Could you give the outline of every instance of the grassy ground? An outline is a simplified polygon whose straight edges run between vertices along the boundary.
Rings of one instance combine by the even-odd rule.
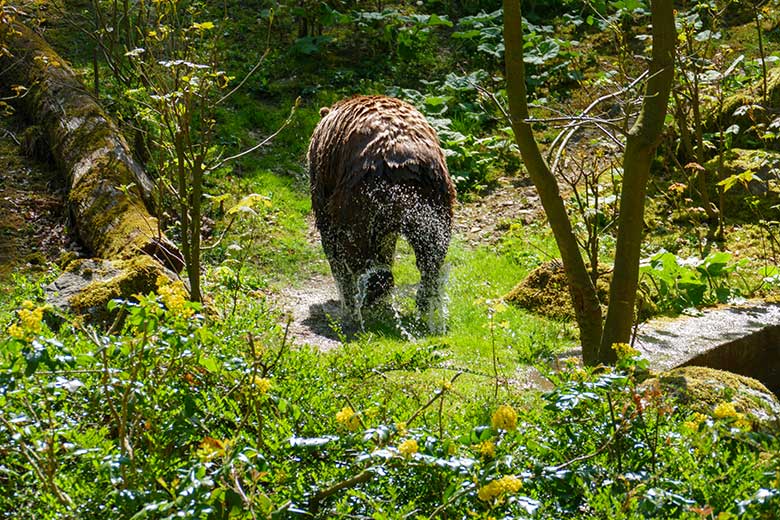
[[[315,496],[335,484],[363,476],[370,466],[376,473],[334,492],[320,512],[324,516],[395,518],[436,512],[447,503],[453,516],[527,516],[536,499],[544,518],[701,518],[697,511],[734,512],[767,506],[766,518],[774,518],[771,502],[777,487],[777,442],[735,425],[737,415],[715,418],[691,416],[688,408],[674,407],[654,388],[638,387],[644,368],[639,360],[625,360],[619,370],[591,374],[573,364],[551,378],[558,388],[545,396],[525,389],[541,382],[526,367],[536,363],[544,371],[550,358],[577,345],[574,325],[552,321],[503,304],[500,298],[536,266],[557,254],[545,223],[526,224],[510,219],[494,239],[474,242],[456,234],[449,252],[448,331],[430,336],[415,319],[414,285],[419,278],[409,246],[401,241],[394,271],[399,288],[394,302],[400,315],[382,314],[328,353],[297,344],[285,335],[283,288],[294,285],[304,291],[329,271],[320,247],[312,237],[305,153],[320,107],[361,88],[375,91],[410,78],[360,78],[357,70],[333,72],[332,82],[308,86],[291,124],[268,146],[208,180],[209,241],[217,237],[226,224],[225,208],[251,192],[267,197],[268,204],[235,225],[224,241],[207,254],[208,318],[200,318],[182,299],[147,299],[132,307],[128,330],[107,338],[75,321],[54,332],[35,318],[44,279],[18,273],[0,282],[0,328],[15,323],[26,327],[20,339],[1,338],[0,408],[14,421],[3,424],[0,516],[28,510],[35,516],[100,518],[186,516],[270,515],[276,508],[280,517],[297,508],[316,511]],[[304,81],[329,80],[313,58],[297,57],[309,64],[296,75],[294,55],[275,54],[273,64],[279,78],[263,76],[219,110],[220,142],[230,154],[265,138],[284,123]],[[702,247],[703,223],[678,229],[670,223],[666,206],[651,207],[649,253],[662,245],[682,255]],[[495,482],[523,481],[522,496],[500,495],[492,502],[479,496]],[[90,55],[71,34],[75,64],[89,77]],[[495,421],[499,404],[512,404],[519,415],[502,424]],[[738,240],[760,245],[759,235],[746,227],[732,230]],[[228,65],[246,69],[242,49],[231,49]],[[477,128],[455,117],[452,129],[469,133]],[[408,456],[398,450],[412,440],[419,452]],[[361,426],[353,429],[347,407],[358,413]],[[243,9],[241,24],[255,23],[255,14]],[[70,492],[79,510],[73,509],[59,491]],[[240,45],[251,46],[250,34],[241,34]],[[663,224],[676,234],[661,235]]]

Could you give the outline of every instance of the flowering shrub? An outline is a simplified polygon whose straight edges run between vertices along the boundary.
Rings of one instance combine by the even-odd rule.
[[[407,439],[401,443],[398,447],[398,451],[405,457],[410,457],[419,451],[419,447],[417,441],[414,439]]]
[[[350,406],[344,406],[336,415],[336,420],[341,426],[350,431],[356,431],[361,425],[359,416],[355,412]]]
[[[517,477],[513,475],[508,475],[492,481],[479,489],[477,495],[480,500],[487,502],[498,499],[502,499],[504,494],[513,494],[518,492],[522,486],[521,480]]]
[[[491,423],[494,429],[510,431],[517,429],[517,413],[511,406],[505,405],[501,405],[492,416]]]
[[[110,336],[68,320],[56,334],[43,323],[44,308],[29,301],[3,319],[8,335],[0,340],[0,509],[8,517],[112,519],[335,517],[562,518],[701,518],[698,511],[749,518],[772,518],[780,504],[777,475],[780,470],[780,444],[775,436],[751,430],[750,421],[727,400],[715,407],[710,416],[688,412],[667,399],[658,388],[640,383],[647,366],[628,345],[618,345],[617,367],[593,373],[571,361],[549,376],[555,389],[532,397],[511,389],[497,402],[491,397],[470,405],[459,396],[460,372],[444,380],[429,347],[383,359],[372,358],[367,344],[329,355],[287,346],[275,316],[253,302],[224,322],[206,320],[198,305],[183,300],[180,286],[161,282],[158,294],[138,295],[137,301],[111,304],[125,312],[123,330]],[[430,389],[409,400],[412,389],[386,375],[401,369],[433,372]],[[494,393],[492,381],[486,380],[489,395]]]
[[[44,307],[38,306],[37,308],[30,300],[25,300],[22,305],[22,308],[18,310],[18,323],[12,323],[8,328],[8,334],[12,337],[19,340],[30,340],[43,332],[43,319]]]

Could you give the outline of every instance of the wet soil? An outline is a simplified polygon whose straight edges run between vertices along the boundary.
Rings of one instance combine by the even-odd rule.
[[[80,248],[68,231],[65,201],[65,184],[57,175],[53,166],[44,162],[27,157],[22,152],[18,136],[19,128],[15,121],[0,117],[0,281],[7,279],[15,271],[30,271],[45,268],[46,264],[58,260],[64,252],[69,251],[79,254]]]

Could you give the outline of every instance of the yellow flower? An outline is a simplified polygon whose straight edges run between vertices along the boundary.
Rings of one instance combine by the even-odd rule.
[[[476,446],[477,451],[484,457],[491,458],[495,457],[495,442],[488,440],[480,443]]]
[[[708,418],[705,415],[699,412],[695,412],[689,419],[683,423],[686,428],[692,431],[698,430],[700,424]]]
[[[494,429],[501,429],[509,431],[515,430],[517,426],[517,413],[511,406],[505,405],[500,405],[492,417],[491,422]]]
[[[336,419],[339,424],[343,427],[350,431],[356,431],[360,426],[360,420],[358,416],[350,406],[344,406],[340,411],[336,413]]]
[[[17,311],[18,319],[18,324],[12,324],[8,327],[7,331],[10,336],[16,339],[25,340],[29,340],[43,332],[43,319],[44,307],[36,307],[30,300],[25,300],[22,304],[22,308]]]
[[[583,382],[588,379],[588,373],[585,369],[578,367],[572,369],[570,373],[572,381]]]
[[[267,378],[259,377],[255,376],[253,380],[253,384],[258,389],[261,394],[266,394],[270,389],[272,385],[271,380]]]
[[[22,328],[15,324],[11,324],[8,328],[8,334],[12,337],[16,339],[20,339],[21,340],[25,338],[25,332]]]
[[[713,416],[717,419],[736,418],[738,413],[735,408],[734,403],[727,403],[723,402],[718,404],[715,408],[713,412]]]
[[[397,431],[400,435],[404,435],[407,431],[407,423],[402,421],[395,423],[395,427]]]
[[[717,419],[733,421],[734,427],[748,431],[752,429],[752,423],[749,418],[747,418],[745,414],[737,412],[734,403],[726,403],[724,402],[717,404],[713,412],[713,417]]]
[[[739,429],[745,431],[752,431],[752,422],[745,415],[740,413],[734,423],[734,426]]]
[[[398,447],[398,451],[405,457],[410,457],[419,451],[419,447],[417,441],[414,439],[407,439],[401,443]]]
[[[619,360],[631,358],[639,356],[640,352],[632,347],[626,343],[615,343],[611,346],[616,353]]]
[[[478,492],[478,498],[485,502],[493,500],[504,494],[516,493],[522,488],[522,481],[517,477],[513,475],[508,475],[496,480],[494,480],[481,487]]]
[[[165,277],[161,276],[157,278],[158,293],[169,312],[188,318],[194,314],[194,310],[188,304],[187,292],[183,284],[177,281],[175,282],[168,279]]]

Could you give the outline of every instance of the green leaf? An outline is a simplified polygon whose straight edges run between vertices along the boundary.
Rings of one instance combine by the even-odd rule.
[[[754,171],[750,169],[742,173],[733,175],[732,175],[719,182],[718,181],[718,186],[723,187],[723,191],[726,192],[730,190],[734,186],[737,184],[741,184],[745,186],[754,179],[755,175]]]
[[[208,357],[202,357],[199,361],[200,365],[210,372],[214,373],[218,373],[220,367],[218,363],[214,358]]]
[[[293,437],[289,439],[290,446],[295,449],[303,449],[307,450],[320,448],[328,444],[333,441],[338,439],[338,436],[328,435],[328,436],[309,438],[297,437]]]
[[[242,212],[247,213],[256,214],[254,208],[260,206],[268,208],[272,207],[272,203],[270,197],[269,197],[254,193],[244,197],[234,206],[230,208],[227,212],[228,215],[233,215]]]
[[[456,39],[473,39],[481,35],[481,30],[473,29],[468,31],[464,31],[454,32],[451,36]]]

